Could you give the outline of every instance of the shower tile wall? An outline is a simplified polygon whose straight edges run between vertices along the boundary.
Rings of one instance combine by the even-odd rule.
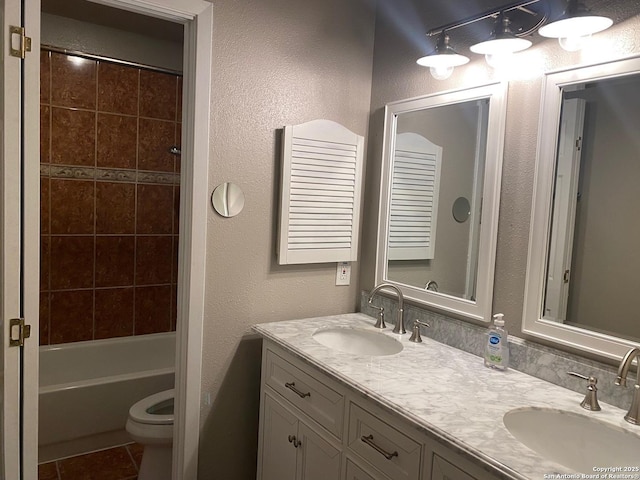
[[[40,345],[145,334],[175,330],[180,158],[168,152],[171,147],[180,145],[181,77],[109,62],[92,60],[43,50],[41,54],[41,280]]]

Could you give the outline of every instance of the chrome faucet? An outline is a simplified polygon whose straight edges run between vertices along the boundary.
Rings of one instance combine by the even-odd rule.
[[[626,353],[621,362],[618,371],[618,375],[614,385],[626,387],[626,378],[630,367],[634,359],[637,357],[639,358],[638,362],[637,377],[630,408],[627,414],[624,418],[628,422],[636,425],[640,425],[640,348],[632,348]]]
[[[405,334],[406,332],[404,324],[404,298],[402,293],[398,287],[392,284],[386,283],[382,283],[374,287],[370,294],[368,298],[368,303],[371,304],[372,299],[375,294],[380,290],[384,288],[390,288],[396,291],[398,298],[398,313],[396,322],[393,331],[395,333]]]

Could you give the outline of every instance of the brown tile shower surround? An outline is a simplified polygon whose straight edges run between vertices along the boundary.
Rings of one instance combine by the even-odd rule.
[[[136,443],[64,459],[38,465],[38,480],[132,480],[137,478],[139,468],[142,457],[143,447]]]
[[[176,300],[180,157],[168,153],[171,146],[180,146],[182,80],[181,76],[43,50],[41,54],[41,248],[40,345],[145,334],[175,330]]]

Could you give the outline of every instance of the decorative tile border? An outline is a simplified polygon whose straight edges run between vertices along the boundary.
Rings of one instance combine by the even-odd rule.
[[[586,382],[568,375],[567,372],[572,371],[598,378],[598,391],[600,400],[626,410],[631,404],[633,388],[615,387],[614,382],[617,376],[617,371],[615,367],[510,335],[509,340],[510,361],[509,367],[519,371],[580,393],[586,393]],[[411,322],[416,319],[429,323],[431,328],[421,328],[422,335],[444,344],[479,356],[483,356],[487,329],[483,327],[412,305],[405,304],[405,319],[407,331]],[[379,294],[373,304],[385,307],[387,323],[395,323],[397,308],[397,300]],[[377,312],[367,304],[368,291],[361,291],[360,311],[375,318]]]
[[[56,165],[50,164],[40,164],[40,175],[55,178],[77,179],[129,183],[161,184],[176,185],[180,185],[180,174],[169,172],[156,172],[119,169]]]

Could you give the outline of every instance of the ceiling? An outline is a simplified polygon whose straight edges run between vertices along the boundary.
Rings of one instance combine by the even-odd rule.
[[[167,41],[178,42],[183,42],[183,25],[122,10],[83,0],[42,0],[42,12],[117,29]]]
[[[42,0],[42,11],[47,13],[143,35],[149,37],[175,42],[183,42],[183,28],[180,24],[129,12],[84,0]],[[489,9],[506,5],[511,0],[430,0],[422,4],[429,29],[444,24],[457,21],[468,16],[472,16]],[[638,14],[638,0],[582,0],[595,13],[605,13],[617,23]],[[456,37],[464,43],[467,36],[475,38],[465,43],[473,43],[490,32],[491,22],[486,22],[456,31]],[[539,5],[530,7],[534,10],[545,10],[552,16],[558,15],[566,4],[565,0],[540,0]],[[379,11],[381,8],[380,4],[389,4],[392,10],[402,10],[402,4],[413,0],[377,0]]]

